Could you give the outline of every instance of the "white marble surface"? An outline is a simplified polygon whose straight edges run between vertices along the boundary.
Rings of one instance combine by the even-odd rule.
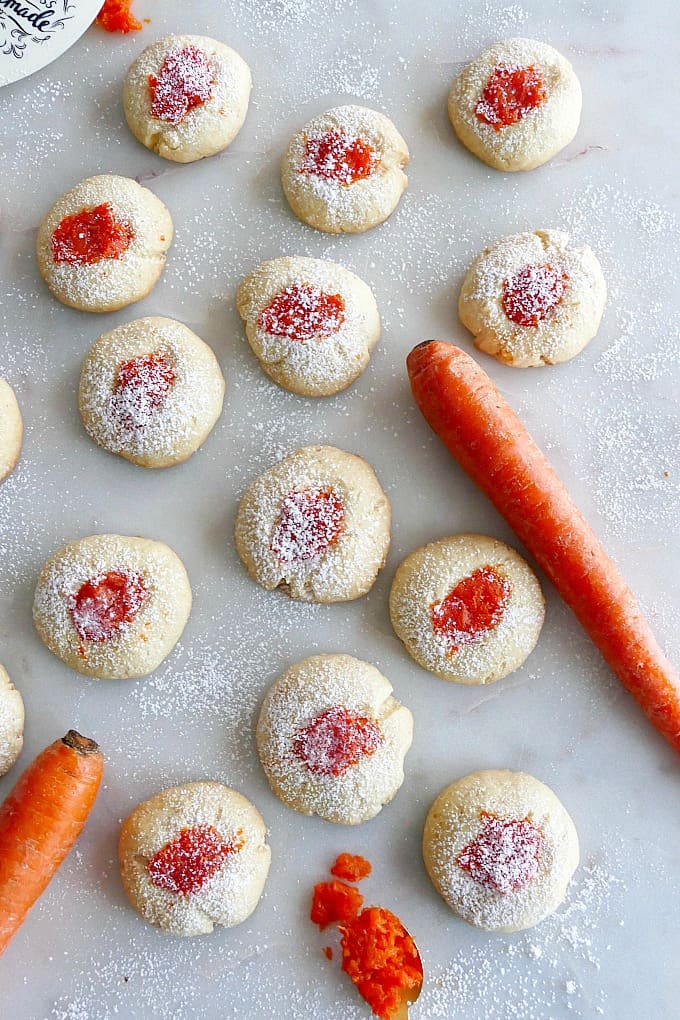
[[[340,849],[365,853],[375,865],[365,896],[400,913],[421,946],[428,982],[412,1018],[673,1018],[680,1007],[678,762],[612,676],[552,589],[540,645],[523,668],[489,690],[457,689],[416,668],[391,631],[386,609],[388,587],[401,556],[426,540],[467,529],[512,539],[503,523],[429,432],[412,404],[403,366],[411,345],[434,334],[472,347],[455,314],[456,293],[470,258],[487,242],[518,229],[565,225],[597,251],[609,283],[610,299],[599,336],[576,360],[560,368],[520,372],[483,362],[548,453],[639,595],[671,657],[678,658],[678,278],[676,93],[678,14],[674,3],[466,3],[315,0],[138,0],[134,9],[152,20],[139,35],[122,39],[91,30],[58,63],[0,94],[0,370],[16,388],[28,430],[21,467],[0,491],[0,656],[25,696],[28,720],[21,766],[72,725],[100,740],[108,757],[105,785],[81,842],[0,961],[0,1015],[4,1020],[257,1017],[359,1019],[368,1013],[321,947],[329,942],[307,922],[310,888]],[[253,750],[253,720],[264,689],[287,664],[317,650],[350,651],[379,665],[416,718],[405,784],[394,802],[372,822],[351,831],[292,814],[270,794]],[[420,860],[420,835],[428,805],[443,785],[475,768],[522,768],[552,785],[577,822],[584,861],[557,917],[521,936],[483,936],[456,920],[431,888]],[[246,482],[293,447],[321,439],[368,456],[394,502],[393,548],[386,568],[368,599],[328,608],[302,607],[261,591],[244,576],[231,539],[236,505]],[[146,927],[126,905],[115,862],[119,821],[137,802],[164,785],[204,777],[224,779],[256,801],[269,825],[274,865],[262,904],[244,926],[197,940],[178,942]],[[42,560],[65,541],[97,531],[140,533],[166,540],[187,562],[196,604],[181,645],[153,678],[132,683],[96,683],[75,676],[46,651],[32,629],[29,604]],[[92,339],[118,322],[158,311],[184,320],[215,348],[229,383],[224,416],[202,451],[184,466],[162,473],[146,472],[96,449],[81,430],[74,399],[80,363]],[[366,374],[347,394],[316,403],[282,392],[262,375],[245,341],[233,296],[242,274],[263,258],[286,253],[326,256],[345,263],[374,287],[383,319],[383,337]],[[141,177],[170,206],[177,235],[162,282],[141,305],[101,318],[68,310],[52,300],[39,279],[32,254],[35,228],[52,201],[81,177],[106,170]],[[460,65],[494,39],[519,34],[547,40],[571,58],[583,85],[584,111],[578,137],[553,163],[531,174],[507,176],[486,169],[458,145],[445,118],[446,87]],[[277,178],[277,164],[290,132],[310,116],[349,97],[387,111],[411,144],[410,191],[389,223],[361,237],[328,238],[297,223],[284,204]],[[125,128],[118,96],[124,70],[145,43],[177,30],[211,34],[235,46],[252,66],[255,88],[246,126],[226,155],[191,166],[169,165],[139,146]],[[3,796],[20,768],[0,782]]]

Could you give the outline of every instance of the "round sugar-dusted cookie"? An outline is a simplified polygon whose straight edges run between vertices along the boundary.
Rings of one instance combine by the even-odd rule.
[[[119,841],[119,856],[123,886],[131,904],[147,922],[173,935],[190,936],[211,933],[215,925],[231,927],[241,923],[254,912],[262,894],[270,866],[271,852],[266,842],[266,827],[260,814],[251,802],[238,792],[218,782],[204,781],[189,783],[161,791],[139,805],[123,823]]]
[[[4,775],[15,763],[23,747],[23,735],[25,718],[23,701],[19,692],[13,685],[4,667],[0,663],[0,776]]]
[[[238,310],[245,322],[247,337],[265,372],[278,384],[296,393],[308,396],[324,396],[336,393],[348,387],[365,369],[380,333],[380,320],[375,300],[369,287],[354,274],[338,264],[317,259],[296,256],[279,258],[263,263],[245,278],[237,293]]]
[[[83,425],[93,440],[105,449],[144,467],[161,468],[180,463],[193,454],[209,435],[222,410],[225,382],[212,349],[182,323],[163,317],[148,317],[129,322],[100,337],[86,354],[81,373],[78,401]]]
[[[503,770],[487,770],[465,776],[442,791],[433,803],[426,820],[423,841],[423,852],[426,868],[435,887],[452,910],[471,925],[489,931],[511,932],[533,927],[556,910],[565,897],[568,884],[579,862],[579,843],[573,821],[555,794],[545,785],[528,774]]]
[[[236,524],[236,544],[238,552],[250,575],[267,590],[282,588],[292,599],[326,603],[351,600],[362,596],[371,588],[386,558],[389,547],[391,514],[389,502],[369,464],[361,458],[333,447],[311,446],[290,454],[255,480],[246,491],[240,503]]]
[[[143,145],[168,160],[185,163],[215,154],[228,146],[242,127],[247,113],[252,83],[249,67],[236,51],[215,39],[198,35],[177,35],[161,38],[146,48],[128,70],[123,89],[123,103],[126,119],[133,134]]]
[[[20,456],[23,436],[23,427],[21,413],[13,390],[6,380],[0,377],[0,482],[10,474],[15,468]]]
[[[54,296],[64,304],[80,310],[101,313],[118,310],[145,297],[160,278],[173,234],[173,226],[169,211],[154,194],[131,179],[115,175],[99,175],[81,181],[55,203],[42,221],[37,234],[37,259],[41,274]]]
[[[508,236],[484,250],[471,265],[462,287],[458,307],[461,321],[473,334],[477,348],[514,367],[531,367],[564,362],[578,354],[597,333],[606,302],[607,289],[599,262],[588,246],[575,247],[567,233],[555,230],[540,230]]]
[[[391,684],[374,666],[348,655],[324,654],[313,656],[290,667],[267,692],[256,727],[258,753],[272,790],[288,806],[306,815],[315,814],[328,821],[349,825],[361,823],[375,816],[396,794],[403,781],[403,762],[412,740],[412,715],[393,697]]]
[[[528,565],[516,551],[496,539],[474,534],[462,534],[433,542],[409,554],[397,569],[391,589],[389,604],[393,628],[411,656],[424,668],[445,680],[472,685],[491,683],[506,676],[522,664],[535,646],[544,620],[544,601],[538,581]]]
[[[408,183],[403,167],[409,162],[408,147],[392,122],[381,113],[361,106],[349,105],[331,109],[315,117],[293,136],[282,160],[282,188],[293,211],[302,221],[319,230],[332,233],[360,233],[382,223],[395,209]]]
[[[449,118],[461,142],[476,156],[491,167],[504,171],[530,170],[547,162],[573,139],[578,129],[582,100],[580,84],[570,63],[552,47],[536,40],[513,38],[495,43],[467,65],[453,82],[448,99]]]
[[[43,569],[35,592],[33,616],[37,631],[48,648],[67,665],[82,674],[103,679],[121,679],[144,676],[157,668],[179,640],[191,610],[191,591],[186,571],[179,557],[164,543],[137,537],[102,534],[83,538],[64,547],[48,560]]]

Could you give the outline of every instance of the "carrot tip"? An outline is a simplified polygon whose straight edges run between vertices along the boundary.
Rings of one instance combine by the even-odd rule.
[[[99,745],[93,740],[83,736],[71,728],[61,740],[64,744],[82,754],[93,754],[99,752]]]

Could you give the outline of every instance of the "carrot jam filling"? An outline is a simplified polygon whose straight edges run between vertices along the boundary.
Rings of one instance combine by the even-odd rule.
[[[299,173],[312,175],[336,181],[346,186],[370,176],[381,161],[373,147],[359,137],[351,137],[340,131],[332,130],[319,137],[306,137],[305,142],[305,153],[299,167]]]
[[[350,711],[343,706],[335,706],[318,715],[305,727],[297,731],[293,738],[292,746],[293,752],[312,773],[318,775],[340,776],[366,756],[373,755],[384,739],[381,729],[374,720]]]
[[[532,110],[540,106],[548,97],[540,69],[534,66],[518,67],[498,65],[487,81],[481,96],[475,107],[475,115],[482,121],[490,125],[497,131],[514,124],[522,119]]]
[[[355,919],[340,925],[342,954],[342,967],[377,1017],[388,1020],[397,1012],[405,1000],[412,1001],[417,997],[422,981],[422,964],[413,940],[396,916],[387,909],[376,907],[365,908]]]
[[[317,339],[325,339],[337,332],[344,322],[345,301],[340,294],[327,294],[318,287],[307,284],[294,284],[274,296],[258,318],[257,323],[259,328],[273,335],[301,342]]]
[[[455,860],[458,866],[467,871],[474,881],[503,895],[521,890],[533,881],[539,871],[539,857],[544,844],[543,832],[527,818],[521,820],[500,818],[492,813],[482,812],[480,816],[483,827],[479,835],[462,849]]]
[[[322,929],[333,923],[340,921],[346,922],[350,921],[356,917],[363,904],[363,897],[355,888],[341,881],[319,882],[314,889],[310,919]]]
[[[117,216],[109,203],[103,203],[91,209],[86,209],[63,218],[54,231],[51,240],[52,255],[55,263],[66,263],[72,265],[87,265],[97,263],[105,259],[119,259],[126,252],[134,237],[134,230]]]
[[[202,825],[183,829],[176,839],[167,844],[152,857],[146,866],[153,885],[171,892],[186,896],[197,893],[207,880],[211,878],[220,868],[228,856],[239,851],[244,845],[240,834],[236,839],[226,842],[213,826]]]
[[[567,274],[549,264],[543,265],[527,265],[503,282],[502,306],[506,316],[517,325],[535,327],[544,319],[549,316],[560,303],[567,288],[569,278]]]
[[[142,29],[142,23],[132,15],[130,8],[133,0],[105,0],[103,5],[96,19],[96,24],[111,33],[116,32],[124,34]]]
[[[125,573],[118,571],[110,571],[91,578],[82,585],[77,592],[69,597],[68,608],[76,630],[83,641],[102,642],[118,634],[125,626],[133,621],[148,598],[149,592],[142,576],[136,573]]]
[[[332,874],[341,879],[352,882],[357,882],[369,876],[372,870],[370,862],[361,856],[345,853],[341,853],[337,858],[330,870]]]
[[[344,529],[345,512],[343,503],[333,490],[319,487],[290,492],[282,501],[279,516],[275,524],[270,543],[270,549],[282,563],[293,564],[311,559],[323,553],[337,541]]]
[[[484,566],[461,580],[444,599],[431,605],[430,612],[433,629],[436,635],[444,639],[450,655],[482,635],[490,633],[499,623],[508,605],[512,591],[512,584],[492,567]]]
[[[212,98],[215,79],[206,54],[195,46],[189,46],[174,50],[167,54],[157,75],[149,75],[151,114],[154,118],[173,125],[181,124],[191,110]]]
[[[159,350],[120,363],[109,406],[110,411],[126,429],[141,429],[152,420],[154,414],[164,403],[176,380],[176,373],[171,363]]]

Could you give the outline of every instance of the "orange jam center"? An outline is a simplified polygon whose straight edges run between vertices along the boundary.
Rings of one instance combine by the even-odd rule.
[[[274,296],[258,318],[258,327],[271,334],[293,340],[302,342],[314,339],[325,339],[339,330],[344,321],[345,302],[341,294],[329,294],[323,291],[319,287],[307,284],[300,285],[294,284]]]
[[[172,365],[161,352],[157,351],[131,359],[120,364],[109,406],[111,412],[126,429],[141,429],[152,420],[154,414],[163,404],[176,380],[176,374]]]
[[[82,641],[102,642],[119,633],[125,626],[133,621],[148,598],[149,593],[142,576],[135,573],[124,573],[117,570],[98,575],[86,581],[68,601],[68,607],[73,622]]]
[[[152,857],[148,863],[147,868],[153,884],[170,892],[187,896],[198,892],[207,880],[218,871],[228,856],[239,851],[244,846],[242,837],[225,842],[215,828],[209,825],[201,825],[190,828],[182,829],[176,839],[166,845]]]
[[[479,835],[463,848],[456,859],[458,866],[468,872],[474,881],[503,895],[518,891],[528,885],[537,875],[539,868],[539,856],[544,843],[543,832],[528,819],[521,820],[500,818],[492,813],[482,812],[480,816],[483,827]]]
[[[567,288],[569,278],[567,274],[547,263],[546,265],[527,265],[504,281],[502,303],[505,315],[518,326],[537,326],[539,322],[548,316],[560,303]]]
[[[482,121],[492,126],[496,131],[518,122],[532,110],[540,106],[548,98],[540,69],[534,66],[514,67],[499,64],[489,78],[475,108],[476,116]]]
[[[299,168],[299,173],[309,174],[337,181],[345,186],[370,176],[380,161],[373,147],[359,137],[351,137],[340,131],[330,131],[319,137],[307,137],[305,141],[306,149]]]
[[[295,733],[292,745],[293,752],[312,774],[339,776],[358,763],[363,757],[373,755],[384,739],[382,733],[376,721],[351,711],[343,706],[334,706],[317,716],[304,728]]]
[[[62,219],[52,234],[51,245],[54,263],[67,263],[73,265],[86,265],[93,264],[105,259],[119,259],[127,250],[134,237],[133,229],[118,217],[109,203],[103,203],[91,209],[85,209]]]
[[[151,106],[151,115],[155,118],[174,125],[182,123],[191,110],[212,98],[215,81],[206,53],[192,45],[169,52],[162,63],[157,76],[149,75],[149,83]]]
[[[311,559],[324,552],[337,541],[344,528],[344,505],[332,489],[314,488],[290,492],[282,501],[279,515],[272,534],[270,547],[281,563],[295,563]]]
[[[352,886],[340,881],[332,881],[315,884],[310,919],[322,929],[338,921],[348,921],[356,917],[363,904],[363,896]]]
[[[390,1020],[412,992],[411,1001],[416,998],[422,982],[423,972],[419,955],[412,938],[396,916],[385,908],[370,907],[363,910],[356,918],[340,925],[343,968],[374,1013],[383,1020]]]
[[[430,611],[434,633],[446,641],[450,655],[480,636],[488,633],[498,625],[508,604],[512,590],[512,584],[489,565],[478,569],[460,581],[441,602],[431,604]]]
[[[142,29],[142,23],[132,15],[130,9],[132,0],[105,0],[96,20],[97,25],[109,32],[119,32],[124,34]]]

